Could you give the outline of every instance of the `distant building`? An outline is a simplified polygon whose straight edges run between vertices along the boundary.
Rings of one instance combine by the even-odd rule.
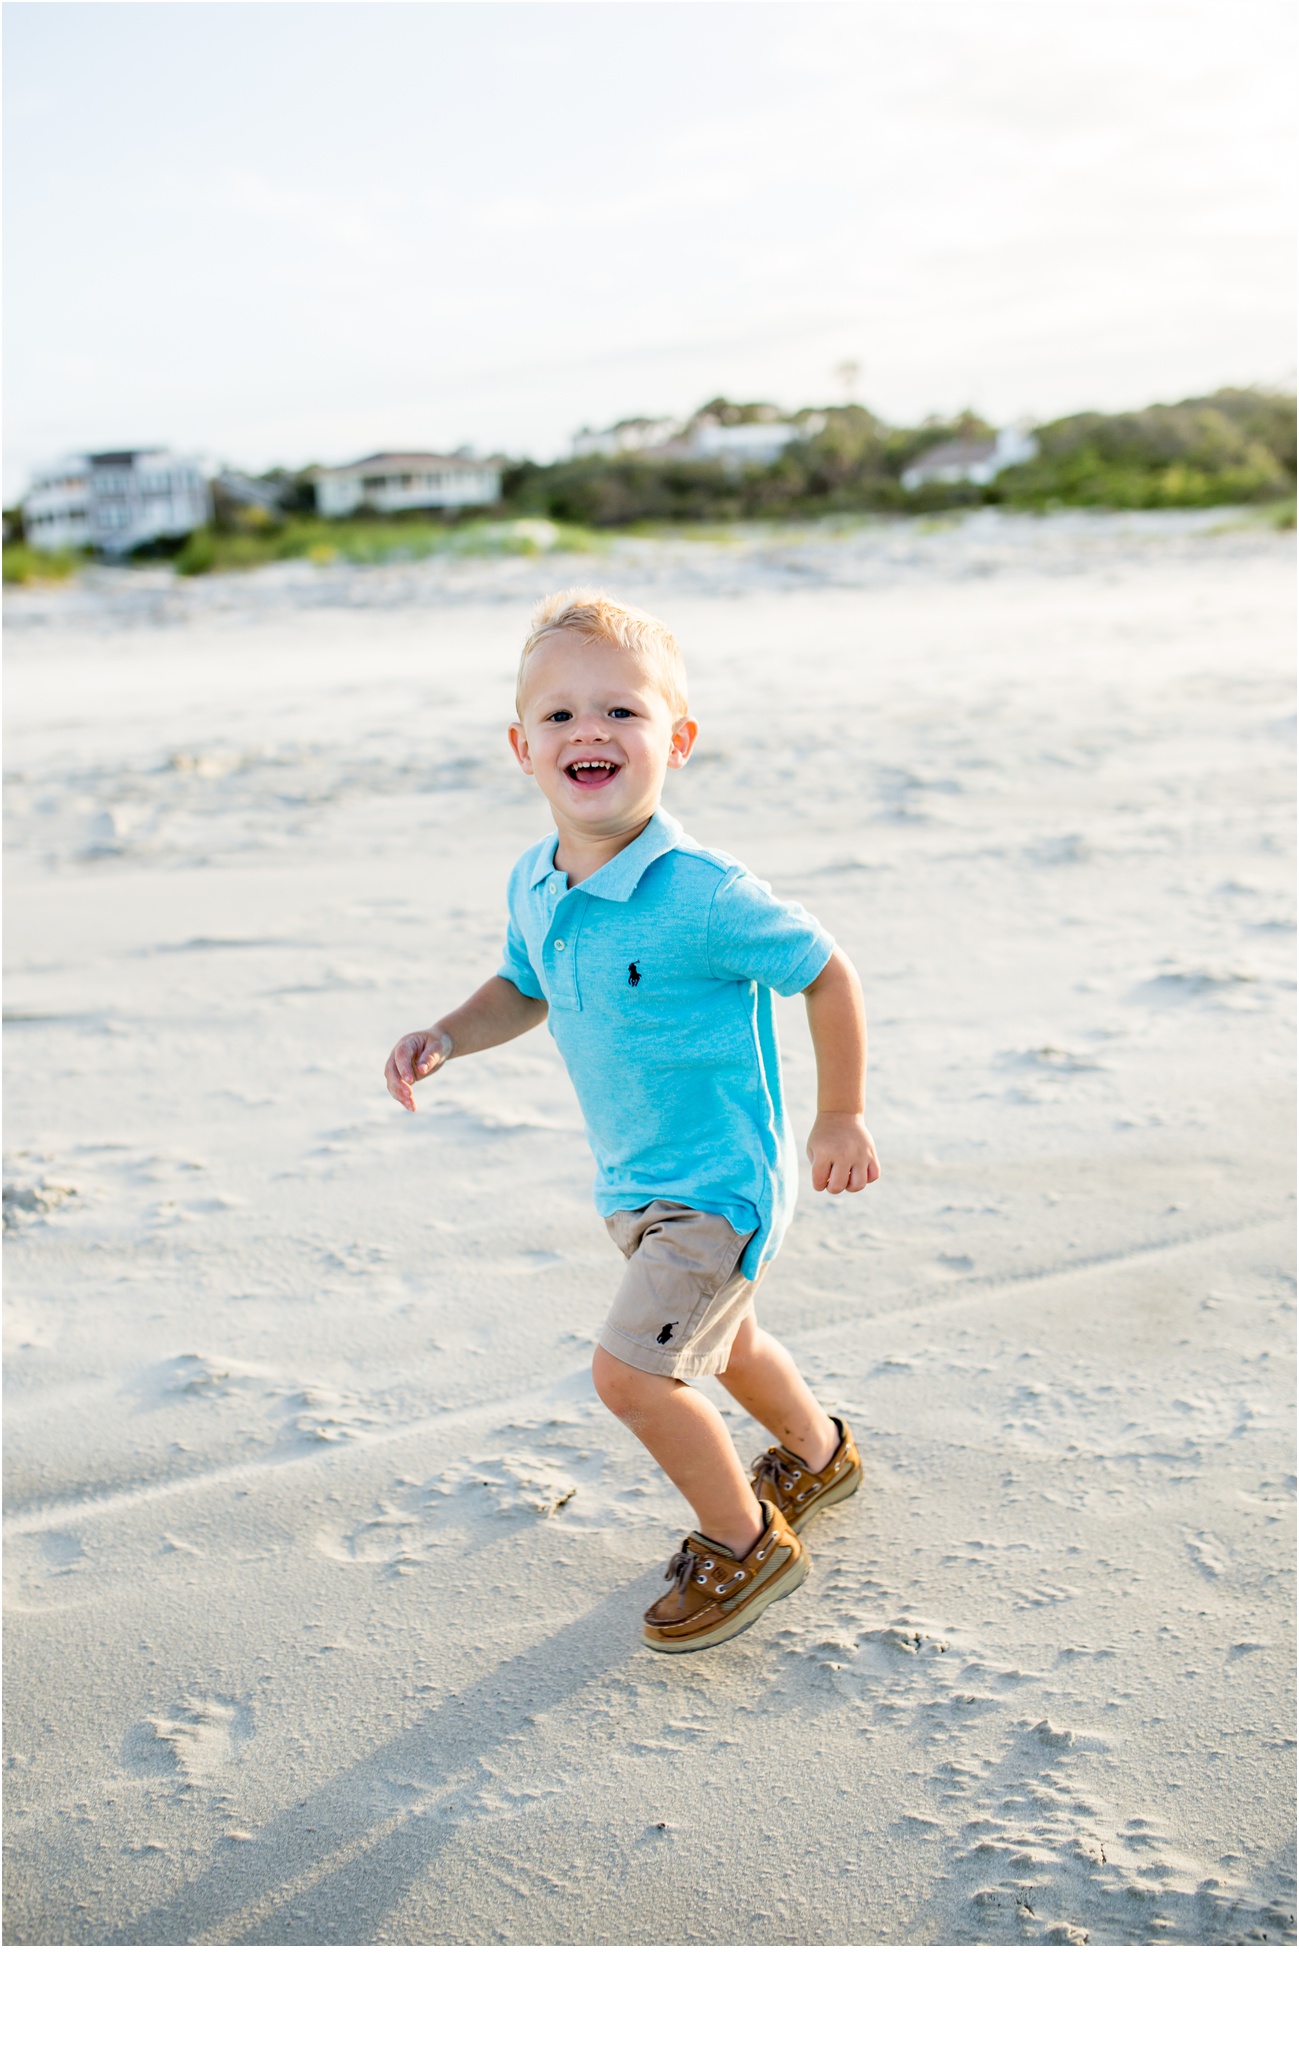
[[[380,453],[345,466],[312,470],[318,511],[327,518],[343,518],[365,507],[381,514],[424,509],[447,509],[496,503],[500,496],[500,462],[463,456],[422,453]]]
[[[605,430],[582,429],[572,437],[571,449],[574,459],[596,456],[612,457],[660,452],[685,432],[685,422],[667,417],[651,418],[637,417],[624,420]]]
[[[37,475],[22,502],[23,530],[27,545],[47,553],[91,547],[89,461],[83,457],[74,457]]]
[[[1032,459],[1038,452],[1039,442],[1023,423],[998,430],[994,438],[977,438],[953,440],[934,445],[902,472],[901,481],[904,489],[915,490],[926,484],[990,483],[1002,470]]]
[[[773,419],[732,425],[722,424],[705,412],[685,422],[669,418],[632,418],[600,431],[584,428],[572,438],[573,458],[587,457],[650,456],[668,460],[718,461],[729,468],[773,463],[791,442],[819,429],[824,419],[801,426]]]
[[[36,475],[22,505],[25,536],[30,547],[47,552],[90,547],[109,556],[121,556],[158,539],[180,539],[209,521],[211,507],[208,485],[196,462],[163,449],[102,452],[75,456]]]
[[[803,427],[785,422],[756,422],[731,425],[720,424],[706,416],[692,422],[687,439],[690,454],[696,460],[718,460],[729,469],[751,465],[767,466],[776,461],[790,443],[805,436]]]

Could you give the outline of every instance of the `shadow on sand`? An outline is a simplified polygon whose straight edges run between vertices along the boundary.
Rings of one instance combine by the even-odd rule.
[[[384,1922],[436,1857],[491,1775],[485,1759],[532,1720],[642,1653],[635,1628],[652,1583],[649,1575],[607,1596],[590,1611],[431,1710],[410,1728],[271,1820],[249,1840],[228,1843],[207,1870],[171,1897],[105,1938],[105,1945],[365,1945],[381,1941]]]

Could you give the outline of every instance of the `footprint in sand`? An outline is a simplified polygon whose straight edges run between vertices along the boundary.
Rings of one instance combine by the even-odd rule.
[[[1293,1940],[1292,1903],[1210,1873],[1171,1843],[1163,1825],[1148,1815],[1120,1819],[1083,1777],[1094,1753],[1111,1747],[1103,1738],[1040,1721],[1017,1729],[1000,1761],[971,1759],[959,1772],[939,1770],[934,1777],[934,1805],[952,1811],[953,1845],[948,1874],[971,1885],[957,1916],[966,1938],[982,1943],[1167,1945]],[[960,1807],[974,1807],[974,1817],[960,1824]]]
[[[29,1171],[24,1173],[16,1169],[14,1176],[3,1183],[3,1231],[10,1234],[34,1223],[77,1199],[78,1191],[75,1186]]]
[[[173,1771],[186,1785],[197,1787],[213,1785],[242,1751],[254,1731],[250,1709],[241,1702],[188,1695],[172,1711],[171,1716],[151,1718],[146,1724],[156,1742],[169,1751]]]
[[[146,1405],[192,1401],[241,1403],[279,1428],[276,1440],[280,1454],[303,1453],[353,1440],[379,1424],[380,1419],[345,1389],[324,1383],[288,1384],[282,1369],[212,1353],[188,1352],[162,1362],[144,1375],[142,1385]]]
[[[578,1481],[570,1471],[550,1460],[516,1453],[471,1460],[423,1483],[398,1482],[395,1503],[381,1500],[370,1515],[340,1534],[321,1533],[320,1548],[338,1561],[379,1567],[387,1576],[402,1576],[417,1568],[448,1539],[453,1528],[484,1512],[496,1516],[547,1519],[563,1512],[578,1495]]]

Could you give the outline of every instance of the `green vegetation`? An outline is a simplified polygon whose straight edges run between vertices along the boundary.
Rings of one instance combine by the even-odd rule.
[[[1039,429],[1040,453],[1033,461],[1002,473],[988,490],[993,501],[1038,509],[1054,505],[1155,509],[1258,503],[1294,497],[1296,462],[1295,400],[1283,394],[1225,389],[1209,397],[1117,415],[1079,414]]]
[[[325,520],[311,513],[309,473],[275,473],[288,507],[280,516],[261,507],[218,502],[215,525],[140,556],[168,558],[187,577],[290,560],[388,565],[436,556],[483,557],[597,550],[602,532],[673,533],[725,540],[739,521],[793,525],[835,516],[919,514],[939,519],[968,507],[996,504],[1028,512],[1067,507],[1134,509],[1253,507],[1271,526],[1293,526],[1296,464],[1296,410],[1293,396],[1271,391],[1225,389],[1212,395],[1123,414],[1080,413],[1036,429],[1040,452],[1033,460],[1002,472],[989,485],[929,483],[908,491],[901,476],[928,448],[948,440],[990,440],[993,429],[972,413],[900,430],[855,403],[789,416],[807,431],[769,465],[677,460],[652,454],[518,465],[503,474],[503,517],[412,515]],[[58,581],[75,573],[84,556],[38,554],[16,536],[4,546],[4,582]],[[778,418],[776,407],[762,403],[741,405],[719,398],[700,410],[724,426]]]
[[[916,509],[916,500],[901,487],[901,471],[921,450],[957,432],[990,431],[968,416],[954,422],[930,422],[918,430],[890,429],[864,408],[851,404],[816,416],[825,422],[813,435],[790,443],[776,463],[733,467],[718,461],[692,461],[652,456],[592,457],[545,466],[526,463],[504,473],[505,499],[521,511],[579,523],[595,529],[662,523],[730,522],[749,519],[804,519],[834,512],[898,512]],[[771,412],[774,408],[737,406],[718,400],[705,409],[725,425],[746,423],[742,415]],[[794,416],[801,425],[809,414]]]
[[[365,517],[346,521],[294,516],[281,521],[245,513],[239,520],[197,530],[181,544],[142,550],[132,559],[142,565],[168,559],[182,576],[199,576],[213,571],[249,569],[276,562],[307,560],[319,563],[394,564],[440,555],[463,558],[542,555],[555,549],[592,553],[602,545],[598,536],[584,529],[546,519],[515,517],[449,522],[431,519]],[[45,554],[16,541],[4,546],[4,582],[28,583],[64,580],[85,563],[86,557],[77,553]]]
[[[990,485],[929,483],[907,491],[901,475],[927,449],[946,440],[991,439],[992,429],[975,414],[929,420],[916,429],[892,429],[863,407],[848,404],[818,413],[818,430],[790,444],[775,464],[731,469],[719,462],[683,462],[651,456],[593,457],[546,466],[523,464],[505,474],[506,499],[522,511],[570,520],[598,529],[660,523],[809,518],[831,513],[937,513],[991,503],[1036,510],[1054,506],[1153,508],[1261,503],[1293,497],[1295,486],[1295,400],[1282,393],[1225,390],[1208,397],[1122,415],[1081,414],[1038,429],[1040,453],[1034,461],[1002,472]],[[774,409],[734,406],[719,399],[705,409],[728,425]]]
[[[65,581],[84,565],[86,557],[77,551],[61,551],[57,553],[46,553],[31,548],[21,541],[5,542],[3,550],[3,580],[5,584],[28,584]]]
[[[455,524],[406,518],[387,520],[372,517],[354,520],[290,519],[277,529],[270,523],[233,532],[205,528],[191,535],[174,560],[178,573],[189,576],[300,559],[323,563],[339,560],[359,564],[392,564],[422,560],[432,555],[477,557],[541,555],[555,548],[587,552],[600,545],[594,535],[547,520],[520,518],[493,521],[478,519]]]

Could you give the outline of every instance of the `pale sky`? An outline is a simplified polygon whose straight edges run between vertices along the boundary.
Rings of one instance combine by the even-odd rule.
[[[864,365],[858,396],[894,421],[973,404],[995,421],[1176,398],[1230,382],[1293,383],[1292,9],[1273,0],[884,0],[845,5],[698,0],[514,0],[93,5],[20,0],[5,6],[7,503],[34,466],[72,449],[162,443],[250,467],[352,458],[380,447],[558,453],[574,428],[635,413],[684,412],[718,392],[797,405],[835,398],[834,365],[850,356]]]

